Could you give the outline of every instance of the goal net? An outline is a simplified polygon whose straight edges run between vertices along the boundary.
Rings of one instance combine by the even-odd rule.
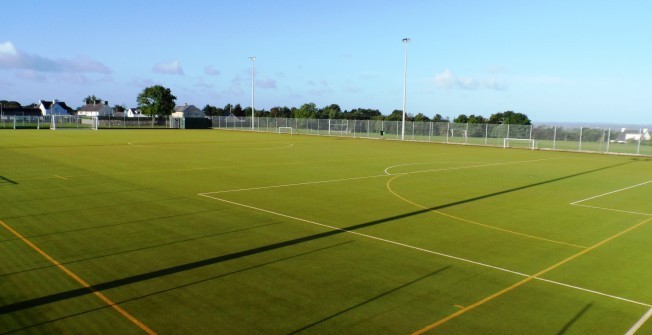
[[[509,138],[504,138],[503,148],[521,148],[532,149],[532,150],[536,149],[536,140],[532,139]]]
[[[291,127],[278,127],[278,133],[294,134],[293,133],[293,128]]]
[[[341,135],[348,133],[348,123],[337,122],[329,122],[329,135],[333,134],[332,133],[336,134]]]

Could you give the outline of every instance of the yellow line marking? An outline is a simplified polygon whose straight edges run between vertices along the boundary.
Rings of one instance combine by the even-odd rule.
[[[412,335],[420,335],[441,325],[475,308],[484,304],[533,280],[587,253],[623,235],[651,221],[652,221],[652,217],[642,221],[637,224],[599,242],[561,261],[522,280],[508,287],[470,305],[440,320],[412,333]]]
[[[96,296],[108,305],[144,331],[148,334],[155,335],[156,333],[140,321],[126,311],[92,286],[86,282],[70,270],[26,238],[4,222],[0,220],[0,225],[17,237],[53,264],[84,287],[88,289]]]
[[[279,216],[331,229],[340,231],[369,239],[394,245],[400,247],[408,248],[413,250],[443,257],[500,271],[524,277],[528,277],[531,275],[488,264],[479,262],[464,258],[448,254],[407,244],[392,240],[386,239],[371,235],[358,232],[344,228],[340,228],[325,224],[265,209],[212,196],[207,193],[201,193],[197,195],[238,206]],[[652,308],[651,304],[641,302],[601,292],[542,278],[534,278],[537,280],[578,290],[606,297],[639,305]]]
[[[485,224],[462,218],[445,213],[437,210],[431,209],[405,198],[393,191],[390,185],[393,180],[404,175],[396,175],[386,182],[386,187],[391,194],[400,199],[419,208],[421,208],[440,215],[464,222],[504,232],[511,234],[533,239],[560,244],[573,247],[582,249],[586,249],[588,247],[573,244],[561,241],[554,240],[541,237],[518,232]]]

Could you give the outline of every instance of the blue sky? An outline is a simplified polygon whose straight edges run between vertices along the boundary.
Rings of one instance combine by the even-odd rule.
[[[3,1],[0,35],[0,99],[13,100],[26,104],[43,99],[59,99],[76,108],[87,95],[96,95],[112,104],[135,106],[138,93],[148,86],[159,84],[170,88],[180,104],[225,106],[228,102],[251,106],[251,56],[255,56],[255,107],[297,106],[313,101],[320,107],[335,103],[344,109],[373,108],[387,114],[402,108],[404,49],[402,37],[412,38],[408,48],[407,113],[455,117],[460,114],[488,115],[509,110],[526,114],[535,122],[602,122],[652,125],[652,48],[650,43],[652,7],[651,1],[439,1],[387,1],[381,0],[279,1],[43,1]]]

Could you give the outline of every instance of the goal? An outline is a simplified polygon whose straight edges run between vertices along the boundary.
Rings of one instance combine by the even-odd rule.
[[[91,120],[91,129],[94,130],[98,130],[99,122],[99,118],[97,116],[93,116]]]
[[[293,128],[291,127],[278,127],[278,133],[286,133],[293,134]]]
[[[330,119],[329,122],[329,127],[328,134],[330,135],[334,133],[334,134],[343,135],[348,133],[348,122],[330,122]]]
[[[503,148],[525,148],[534,150],[537,148],[536,145],[536,140],[532,139],[512,138],[504,138],[503,144]]]

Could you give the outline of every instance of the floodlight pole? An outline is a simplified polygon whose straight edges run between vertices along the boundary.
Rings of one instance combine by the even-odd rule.
[[[404,140],[405,136],[405,132],[406,112],[406,92],[407,70],[407,54],[408,48],[407,48],[409,41],[410,43],[410,38],[403,38],[402,41],[404,43],[405,47],[405,53],[404,74],[404,82],[403,99],[403,103],[402,110],[403,108],[402,119],[402,125],[401,140]]]
[[[254,88],[255,68],[255,63],[256,57],[253,56],[248,58],[252,61],[252,99],[252,119],[251,123],[252,131],[256,130],[255,129],[255,118],[254,110],[255,112],[254,103]]]

